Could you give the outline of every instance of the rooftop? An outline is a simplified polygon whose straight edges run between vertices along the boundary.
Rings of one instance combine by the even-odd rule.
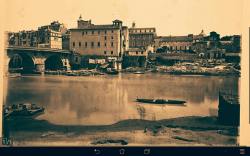
[[[163,37],[160,37],[160,41],[163,42],[192,42],[193,40],[193,38],[188,36],[167,36]]]
[[[134,30],[147,29],[157,29],[153,27],[148,27],[146,28],[129,28],[129,30]]]
[[[93,30],[108,29],[119,29],[119,26],[117,26],[112,24],[108,24],[106,25],[91,25],[87,27],[83,28],[73,28],[68,30]],[[128,28],[125,26],[121,27],[124,28]]]

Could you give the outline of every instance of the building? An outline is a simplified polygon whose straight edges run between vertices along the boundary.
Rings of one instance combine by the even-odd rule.
[[[225,49],[217,48],[211,48],[213,49],[209,49],[205,52],[203,57],[209,59],[224,59],[225,57]]]
[[[144,67],[146,66],[146,62],[148,54],[148,51],[146,49],[142,48],[129,48],[125,53],[123,57],[123,62],[122,66],[124,69],[128,67]]]
[[[160,52],[193,52],[193,43],[197,42],[202,41],[202,40],[205,35],[203,29],[202,32],[200,34],[196,35],[190,34],[186,36],[162,36],[156,37],[154,41],[155,51]]]
[[[42,26],[37,29],[39,30],[35,30],[25,31],[25,30],[14,33],[10,33],[9,40],[9,45],[12,46],[32,47],[43,48],[62,49],[62,34],[67,30],[65,26],[57,21],[55,21],[48,25]]]
[[[208,44],[206,40],[205,41],[206,36],[203,30],[202,30],[200,34],[199,35],[195,35],[193,40],[192,49],[193,52],[199,55],[204,55],[207,50],[208,46]]]
[[[47,48],[58,49],[62,49],[62,35],[61,33],[50,29],[44,28],[39,28],[38,31],[38,48]]]
[[[239,35],[234,35],[232,36],[225,36],[220,39],[220,47],[226,50],[226,52],[231,53],[239,53],[241,50],[241,36]]]
[[[201,41],[203,41],[203,39],[205,35],[203,29],[200,34],[196,35],[190,34],[186,36],[160,36],[156,37],[154,41],[154,45],[155,51],[160,52],[194,52],[193,45],[193,43],[197,43]]]
[[[58,49],[62,49],[62,36],[67,32],[67,28],[62,24],[57,21],[55,21],[50,24],[51,25],[46,25],[38,28],[38,34],[39,40],[38,38],[39,43],[38,44],[38,48],[49,48]]]
[[[26,31],[22,30],[24,31],[20,31],[16,33],[10,33],[9,38],[9,44],[10,46],[14,46],[31,47],[37,47],[38,43],[38,39],[37,37],[38,35],[37,31],[32,30],[30,31]]]
[[[172,52],[191,52],[191,48],[193,43],[193,39],[192,35],[187,35],[189,36],[160,36],[155,39],[155,51],[161,51],[161,48],[165,49],[165,51]]]
[[[132,28],[129,28],[129,47],[132,48],[146,48],[148,46],[153,44],[154,43],[154,39],[156,36],[156,29],[154,28],[137,28],[135,27],[135,23],[133,23],[132,26]]]
[[[69,50],[70,48],[70,31],[68,31],[63,34],[62,35],[62,49]]]
[[[128,48],[128,28],[122,25],[122,21],[118,20],[114,20],[112,24],[100,25],[95,25],[90,22],[92,20],[84,21],[80,15],[78,22],[77,20],[78,26],[77,28],[70,29],[70,50],[78,53],[83,56],[82,61],[83,67],[86,67],[91,64],[96,64],[92,62],[103,62],[101,60],[105,60],[105,62],[112,62],[114,68],[120,69],[121,67],[120,63],[118,63],[121,59],[124,53]],[[92,61],[96,59],[101,59],[98,61]]]
[[[207,43],[207,48],[209,49],[220,48],[220,34],[216,33],[218,32],[213,31],[211,32],[210,33],[208,37],[207,35],[204,39],[204,41],[208,42]]]

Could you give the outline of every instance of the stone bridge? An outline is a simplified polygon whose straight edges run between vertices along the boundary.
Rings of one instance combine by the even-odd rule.
[[[9,71],[9,69],[15,69],[19,68],[23,70],[24,71],[32,71],[43,72],[46,70],[70,70],[72,62],[74,56],[71,51],[65,50],[56,49],[42,48],[20,47],[11,47],[11,46],[6,48],[7,54],[4,59],[5,63],[5,71]]]

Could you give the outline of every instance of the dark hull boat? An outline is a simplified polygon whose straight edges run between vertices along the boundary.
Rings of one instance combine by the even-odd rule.
[[[23,104],[17,104],[7,107],[4,108],[4,116],[5,118],[10,117],[35,117],[39,115],[43,114],[45,109],[42,107],[37,106],[36,104],[25,103]]]
[[[107,69],[106,73],[112,75],[117,75],[119,72],[115,69],[111,68],[107,68]]]
[[[178,100],[173,100],[159,99],[141,99],[137,98],[137,102],[145,103],[160,104],[177,104],[175,105],[179,104],[177,105],[184,105],[182,104],[186,103],[186,101]]]

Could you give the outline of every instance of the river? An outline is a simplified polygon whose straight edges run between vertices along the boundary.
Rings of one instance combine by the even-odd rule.
[[[224,90],[237,92],[239,88],[240,79],[236,77],[204,76],[187,76],[149,73],[140,75],[132,74],[107,75],[79,77],[61,76],[25,76],[17,78],[5,78],[5,104],[9,105],[11,104],[27,102],[35,103],[45,107],[45,113],[37,118],[47,120],[53,124],[72,125],[105,125],[112,124],[125,119],[137,119],[156,120],[187,116],[207,116],[216,115],[218,104],[218,96],[219,90]],[[187,101],[186,106],[163,106],[148,104],[141,104],[136,102],[136,97],[141,98],[155,98],[178,99]]]

